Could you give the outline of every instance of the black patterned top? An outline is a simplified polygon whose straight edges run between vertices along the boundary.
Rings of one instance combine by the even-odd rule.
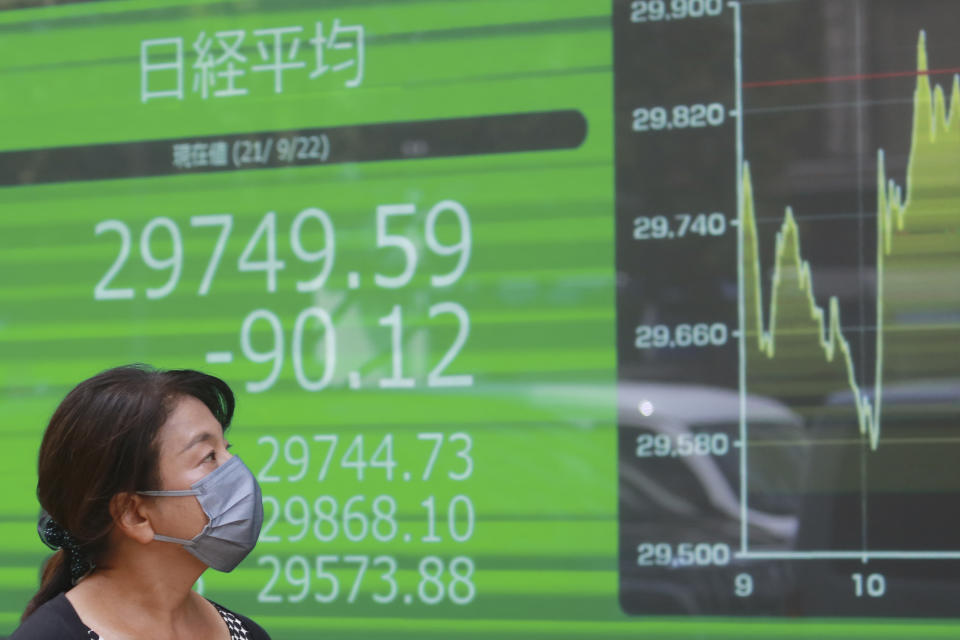
[[[214,603],[213,603],[218,612],[226,623],[230,632],[230,636],[231,640],[249,640],[250,636],[248,631],[242,620],[234,613]]]
[[[11,636],[9,640],[110,640],[101,637],[82,622],[65,594],[60,594],[37,609]],[[270,636],[258,625],[250,619],[235,613],[215,603],[211,602],[225,622],[229,630],[231,640],[270,640]]]

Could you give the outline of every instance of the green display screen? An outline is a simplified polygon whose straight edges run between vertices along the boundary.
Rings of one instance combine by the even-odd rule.
[[[205,596],[256,620],[277,639],[348,635],[355,638],[797,638],[956,637],[954,600],[960,579],[960,430],[960,86],[955,28],[960,6],[936,0],[469,0],[255,1],[141,0],[13,7],[0,15],[0,483],[0,637],[15,630],[49,550],[37,539],[36,456],[46,421],[69,388],[103,369],[130,362],[207,371],[228,381],[238,396],[230,443],[260,480],[265,522],[256,550],[230,575],[207,570],[196,586]]]

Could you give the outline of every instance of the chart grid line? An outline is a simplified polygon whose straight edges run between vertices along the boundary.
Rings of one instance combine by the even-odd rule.
[[[734,68],[735,72],[736,132],[737,223],[738,287],[738,348],[739,352],[738,377],[739,396],[740,482],[740,501],[741,505],[740,522],[741,551],[746,552],[749,546],[748,489],[746,402],[746,342],[745,323],[746,317],[744,293],[744,264],[743,253],[744,235],[743,212],[744,207],[743,192],[744,152],[743,146],[742,53],[742,42],[740,4],[732,1],[729,5],[733,10],[734,20]]]
[[[817,551],[749,551],[734,554],[735,559],[750,560],[882,560],[960,560],[960,551],[902,551],[896,550],[840,551],[821,550]]]

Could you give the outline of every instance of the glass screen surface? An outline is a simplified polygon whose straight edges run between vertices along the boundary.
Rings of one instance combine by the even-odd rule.
[[[957,213],[960,116],[952,2],[658,0],[289,2],[98,2],[0,11],[0,117],[0,349],[0,474],[6,489],[0,517],[0,635],[14,630],[48,551],[36,538],[36,454],[46,420],[72,385],[108,367],[130,362],[201,369],[224,378],[239,396],[230,441],[258,478],[264,493],[265,523],[255,552],[231,575],[207,571],[197,586],[206,596],[257,620],[275,637],[681,637],[951,637],[960,557],[957,456],[960,409],[960,217]]]

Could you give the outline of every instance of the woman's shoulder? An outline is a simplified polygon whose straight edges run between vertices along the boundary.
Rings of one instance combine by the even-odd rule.
[[[89,631],[79,618],[63,592],[38,608],[15,630],[9,640],[87,640]]]
[[[271,640],[269,634],[253,620],[235,612],[213,601],[210,601],[218,610],[230,629],[231,638],[241,638],[247,640]]]

